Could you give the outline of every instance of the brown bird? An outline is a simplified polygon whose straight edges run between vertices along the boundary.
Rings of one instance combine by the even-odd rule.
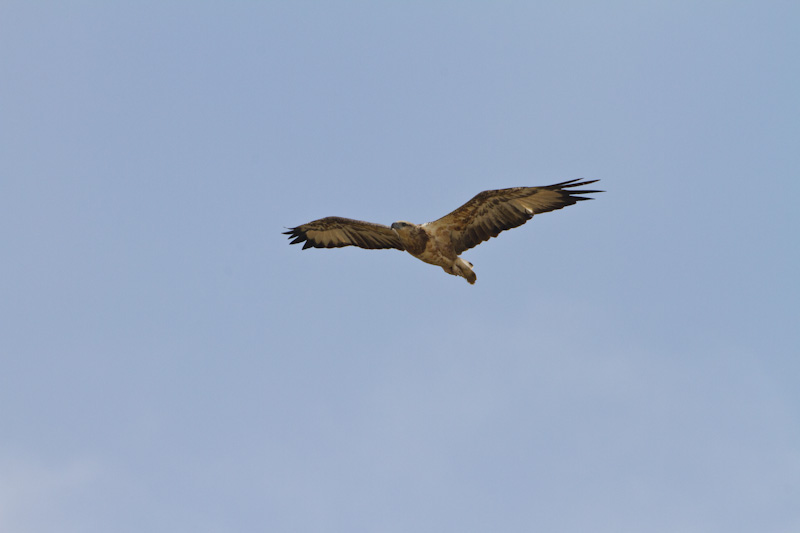
[[[535,215],[559,209],[590,198],[578,195],[604,192],[597,190],[574,190],[574,188],[591,184],[600,180],[583,181],[571,180],[552,185],[536,187],[520,187],[483,191],[452,212],[437,220],[419,225],[404,221],[394,222],[391,226],[339,217],[326,217],[292,228],[285,232],[292,239],[291,244],[304,243],[303,248],[334,248],[354,245],[366,249],[385,249],[392,248],[407,252],[424,262],[442,267],[446,273],[463,277],[471,284],[475,284],[476,276],[472,269],[473,265],[458,256],[463,252],[497,235],[503,231],[522,225]]]

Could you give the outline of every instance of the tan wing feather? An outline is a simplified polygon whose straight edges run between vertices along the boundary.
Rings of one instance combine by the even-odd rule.
[[[437,234],[441,230],[449,231],[456,253],[459,254],[497,235],[503,231],[522,225],[536,214],[556,210],[590,198],[576,195],[603,192],[594,190],[564,190],[594,183],[600,180],[582,181],[576,179],[548,186],[534,187],[519,187],[504,189],[483,191],[462,206],[445,216],[426,225]]]
[[[291,229],[283,234],[289,235],[289,239],[293,239],[290,244],[304,243],[303,249],[312,247],[319,248],[338,248],[352,245],[367,249],[404,249],[398,237],[390,227],[384,225],[339,217],[325,217]]]

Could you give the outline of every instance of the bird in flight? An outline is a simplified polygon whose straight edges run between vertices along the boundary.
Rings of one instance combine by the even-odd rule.
[[[446,273],[464,278],[472,285],[476,280],[472,264],[459,257],[461,253],[497,235],[503,231],[520,226],[538,214],[560,209],[591,198],[579,195],[604,192],[597,190],[574,190],[600,180],[582,181],[575,179],[548,186],[522,187],[483,191],[463,205],[440,219],[420,225],[404,221],[394,222],[391,226],[339,217],[326,217],[295,227],[284,233],[292,240],[290,244],[303,243],[303,248],[338,248],[352,245],[367,249],[395,249],[407,252],[424,262],[442,267]]]

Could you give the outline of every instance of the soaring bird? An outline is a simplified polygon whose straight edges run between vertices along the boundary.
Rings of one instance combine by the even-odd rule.
[[[391,226],[339,217],[326,217],[292,228],[285,232],[293,244],[303,243],[303,248],[338,248],[352,245],[367,249],[395,249],[407,252],[424,262],[442,267],[446,273],[464,278],[472,285],[476,280],[472,264],[459,257],[461,253],[497,235],[503,231],[520,226],[536,215],[560,209],[590,198],[579,195],[604,192],[597,190],[574,190],[600,180],[582,181],[575,179],[548,186],[508,188],[481,192],[457,209],[435,221],[419,224],[403,221],[394,222]]]

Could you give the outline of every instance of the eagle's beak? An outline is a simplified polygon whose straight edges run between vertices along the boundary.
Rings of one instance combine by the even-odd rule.
[[[391,224],[391,229],[395,230],[398,229],[399,225],[397,222],[395,222]]]

